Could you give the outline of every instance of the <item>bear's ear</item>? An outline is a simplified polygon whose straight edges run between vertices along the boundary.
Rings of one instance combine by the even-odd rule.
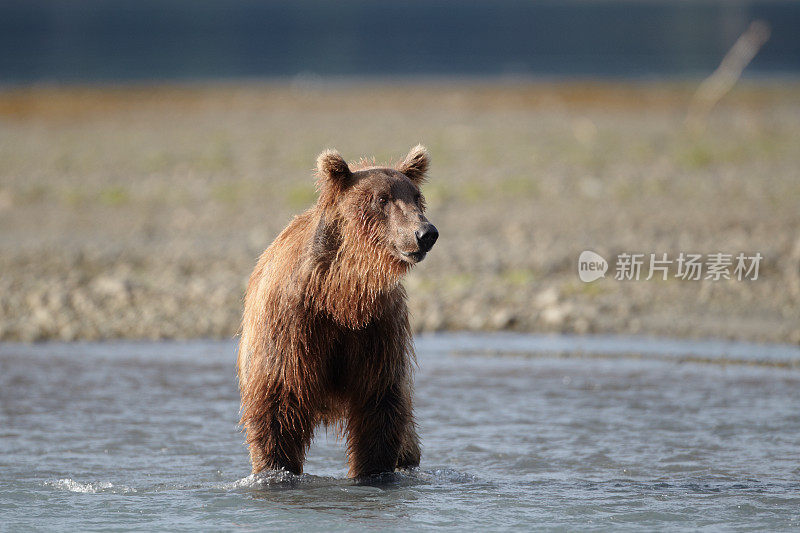
[[[336,185],[343,188],[352,176],[352,173],[347,164],[340,154],[334,150],[329,149],[322,152],[317,159],[317,172],[321,181],[327,180]]]
[[[397,166],[397,170],[403,173],[413,182],[418,185],[425,181],[426,173],[429,167],[430,159],[427,149],[419,143],[417,146],[413,147],[403,161]]]

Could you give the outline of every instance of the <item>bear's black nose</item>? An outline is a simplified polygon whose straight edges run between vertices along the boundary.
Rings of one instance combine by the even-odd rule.
[[[427,252],[431,249],[438,238],[439,234],[435,226],[427,222],[420,230],[415,231],[415,235],[421,252]]]

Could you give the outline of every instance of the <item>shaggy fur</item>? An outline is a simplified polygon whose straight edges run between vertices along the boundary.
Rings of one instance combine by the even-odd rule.
[[[404,290],[399,281],[415,261],[409,258],[417,246],[413,231],[426,221],[423,200],[418,189],[428,169],[429,157],[423,146],[416,146],[395,169],[361,164],[352,170],[337,152],[327,150],[317,160],[318,203],[294,219],[260,258],[250,278],[246,295],[237,365],[241,398],[241,422],[246,432],[253,472],[280,468],[299,474],[314,430],[319,423],[338,424],[347,433],[350,476],[359,477],[420,464],[420,448],[412,412],[412,339]]]

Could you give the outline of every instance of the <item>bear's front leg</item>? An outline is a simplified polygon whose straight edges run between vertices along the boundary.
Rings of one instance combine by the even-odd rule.
[[[347,424],[348,438],[348,451],[350,466],[350,476],[355,478],[387,472],[393,472],[397,466],[405,440],[407,429],[412,422],[410,399],[401,384],[393,384],[384,389],[351,400]]]
[[[316,421],[312,417],[313,410],[303,404],[294,392],[279,387],[266,395],[263,401],[248,406],[243,417],[249,447],[253,473],[257,473],[266,469],[284,469],[294,474],[301,474],[306,451],[310,445]]]

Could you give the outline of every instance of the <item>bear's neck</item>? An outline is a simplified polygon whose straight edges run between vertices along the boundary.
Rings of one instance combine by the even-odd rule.
[[[350,329],[359,329],[365,327],[373,319],[383,314],[387,305],[391,304],[391,295],[400,285],[402,277],[409,269],[410,265],[397,259],[386,249],[369,236],[368,228],[359,228],[357,232],[345,232],[335,252],[328,260],[320,262],[313,267],[305,290],[306,304],[318,312],[328,315],[339,324]]]

